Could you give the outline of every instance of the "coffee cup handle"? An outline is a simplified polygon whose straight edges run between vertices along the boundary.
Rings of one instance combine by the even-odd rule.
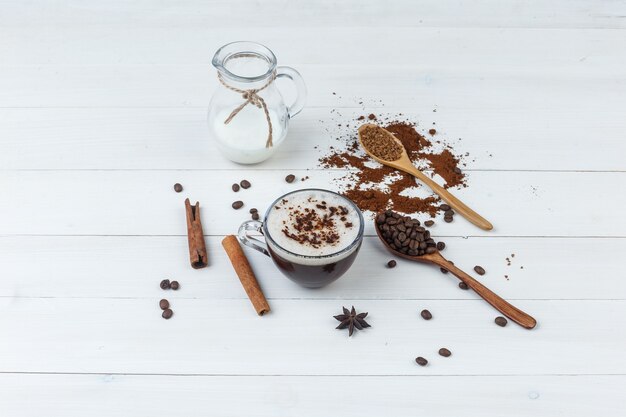
[[[238,231],[238,238],[241,243],[258,251],[268,256],[270,256],[265,242],[256,238],[252,236],[247,232],[254,231],[262,234],[262,229],[263,223],[259,221],[255,220],[248,220],[241,224]]]

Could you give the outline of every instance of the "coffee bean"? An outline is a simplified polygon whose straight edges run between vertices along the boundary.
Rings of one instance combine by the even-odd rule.
[[[247,180],[246,181],[245,179],[240,182],[240,186],[245,189],[247,189],[251,187],[251,183]]]
[[[461,174],[462,172],[462,170],[460,168],[456,167],[455,166],[454,171],[457,174]]]
[[[240,189],[240,188],[239,184],[234,183],[231,188],[234,192],[238,192]]]
[[[162,316],[165,319],[170,319],[173,315],[173,311],[170,309],[168,308],[163,311]]]
[[[245,204],[241,201],[236,201],[232,203],[232,208],[236,210],[240,209]]]
[[[423,310],[422,310],[420,314],[423,319],[428,320],[432,319],[432,315],[429,310],[425,309]]]
[[[390,260],[389,262],[388,260],[387,266],[390,268],[395,268],[397,264],[398,263],[394,260]]]
[[[424,222],[424,225],[428,227],[430,227],[434,225],[436,223],[432,220],[428,220]]]
[[[451,217],[444,217],[444,221],[447,223],[451,223],[453,220],[453,218]]]
[[[440,268],[440,271],[445,274],[449,273],[447,272],[449,271],[444,268]]]
[[[249,213],[254,214],[252,213],[258,212],[258,209],[254,208],[251,208],[249,211]]]
[[[445,211],[444,216],[445,217],[453,217],[455,213],[454,211],[450,209],[450,210]]]
[[[482,276],[483,275],[484,275],[486,271],[485,270],[483,267],[477,265],[477,266],[474,267],[474,271],[478,274]]]
[[[172,281],[171,284],[171,289],[174,290],[178,290],[180,286],[181,285],[177,282],[179,281]]]
[[[415,360],[418,365],[422,366],[426,366],[428,363],[428,362],[425,358],[421,357],[417,357]]]
[[[437,250],[435,247],[430,246],[426,248],[425,253],[428,254],[432,254],[438,251]]]
[[[496,320],[494,320],[497,325],[501,327],[505,327],[506,326],[508,322],[507,319],[501,316],[499,316],[494,319]]]
[[[174,188],[175,192],[179,193],[183,190],[183,186],[179,183],[176,183],[174,186]]]
[[[448,204],[446,204],[444,203],[439,206],[440,210],[444,211],[444,212],[452,209],[451,208]]]
[[[285,177],[285,181],[288,183],[293,183],[295,180],[295,175],[291,174],[290,174]]]
[[[436,245],[437,250],[441,251],[445,249],[446,246],[445,243],[440,241]]]
[[[160,288],[166,290],[164,289],[169,289],[171,285],[169,279],[165,279],[160,282]]]
[[[464,282],[460,281],[458,285],[459,287],[460,288],[464,290],[468,290],[469,289],[468,285]]]
[[[451,351],[446,348],[440,348],[438,352],[440,356],[447,357],[451,356]]]
[[[256,220],[255,221],[259,220],[260,217],[259,216],[258,212],[253,212],[251,216],[252,220]]]
[[[405,233],[404,232],[400,232],[398,235],[398,240],[402,242],[406,241],[407,237]]]
[[[161,299],[159,303],[160,308],[163,310],[164,310],[168,309],[170,305],[167,299]]]

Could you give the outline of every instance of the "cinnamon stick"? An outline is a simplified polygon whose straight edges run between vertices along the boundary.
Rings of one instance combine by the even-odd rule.
[[[262,291],[251,267],[237,239],[234,235],[229,235],[223,239],[222,244],[244,288],[258,315],[262,315],[270,311],[269,305]]]
[[[188,197],[185,201],[187,228],[189,250],[191,266],[195,269],[205,268],[208,264],[208,257],[204,237],[200,215],[200,207],[198,201],[193,207],[190,203]]]

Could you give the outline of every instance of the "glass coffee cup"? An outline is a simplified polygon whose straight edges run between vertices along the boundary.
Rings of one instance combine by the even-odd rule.
[[[363,239],[364,223],[361,211],[351,200],[331,191],[320,189],[303,189],[288,193],[276,199],[267,210],[262,221],[250,220],[245,222],[240,226],[238,234],[240,242],[269,256],[282,273],[295,282],[307,288],[319,288],[336,280],[350,268],[358,253]],[[262,233],[264,241],[252,235],[251,232]]]

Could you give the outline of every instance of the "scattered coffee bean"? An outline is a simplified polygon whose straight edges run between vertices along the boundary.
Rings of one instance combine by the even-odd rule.
[[[170,309],[168,308],[163,311],[162,316],[165,319],[170,319],[173,315],[173,311]]]
[[[428,363],[428,362],[425,358],[421,357],[417,357],[415,360],[418,365],[422,366],[426,366]]]
[[[457,174],[461,174],[462,172],[462,170],[460,168],[456,167],[455,167],[453,171]]]
[[[169,289],[171,285],[169,279],[165,279],[160,282],[160,288],[166,290],[164,289]]]
[[[231,188],[234,192],[238,192],[240,189],[240,188],[239,184],[234,183]]]
[[[445,249],[446,246],[445,243],[440,241],[439,243],[438,241],[436,248],[437,246],[437,250],[441,251]]]
[[[468,285],[464,282],[460,281],[458,285],[459,287],[460,288],[464,290],[468,290],[469,289]]]
[[[174,186],[174,188],[175,192],[179,193],[183,190],[183,186],[179,183],[176,183]]]
[[[454,211],[450,209],[450,210],[445,211],[444,213],[444,217],[453,217],[455,213]]]
[[[501,316],[497,316],[494,321],[498,326],[502,327],[506,326],[508,322],[507,319]]]
[[[428,220],[424,222],[424,225],[428,227],[430,227],[434,225],[436,223],[432,220]]]
[[[420,314],[423,319],[428,320],[432,319],[432,315],[429,310],[425,309],[423,310],[422,310]]]
[[[451,209],[451,207],[447,204],[444,203],[439,206],[439,209],[445,212],[446,211],[452,210]]]
[[[485,270],[484,268],[478,265],[477,264],[474,268],[474,271],[479,275],[484,275],[486,271]]]
[[[247,180],[246,181],[245,179],[240,182],[240,186],[245,189],[247,189],[251,187],[251,183]]]
[[[291,174],[290,174],[285,177],[285,181],[288,183],[292,183],[294,182],[296,178],[295,175]]]
[[[160,308],[163,310],[164,310],[168,309],[170,305],[167,299],[161,299],[159,303]]]
[[[180,286],[181,285],[177,282],[179,281],[172,281],[171,284],[171,289],[174,290],[178,290]]]
[[[259,220],[260,217],[259,216],[258,212],[253,212],[251,216],[252,220],[256,220],[255,221]]]
[[[245,204],[241,201],[236,201],[232,203],[232,208],[236,210],[240,209]]]
[[[440,268],[440,270],[442,273],[447,274],[449,271],[448,270],[444,268]]]
[[[451,356],[451,351],[446,348],[440,348],[438,352],[440,356],[447,357]]]
[[[451,223],[453,220],[453,218],[451,217],[444,217],[444,221],[447,223]]]
[[[395,260],[392,260],[388,261],[387,265],[389,268],[393,268],[396,267],[397,263]]]
[[[258,212],[258,209],[254,208],[251,208],[249,211],[249,213],[254,214],[252,213]]]

